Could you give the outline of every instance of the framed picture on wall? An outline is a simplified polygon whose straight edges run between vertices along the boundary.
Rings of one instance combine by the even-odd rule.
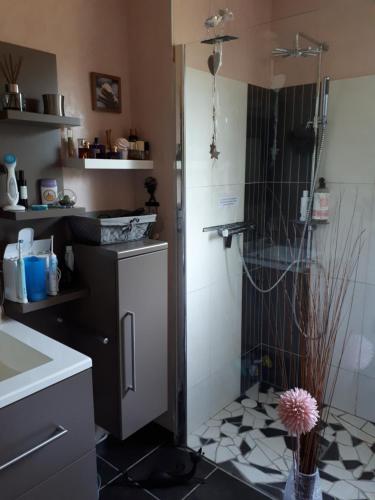
[[[121,113],[121,79],[122,78],[110,75],[90,72],[92,105],[93,110],[97,111]]]

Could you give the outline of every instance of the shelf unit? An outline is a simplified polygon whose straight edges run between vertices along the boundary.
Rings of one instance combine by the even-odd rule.
[[[137,160],[103,159],[89,159],[73,158],[69,158],[64,161],[64,166],[84,170],[150,170],[154,168],[152,160]]]
[[[50,296],[43,300],[35,302],[29,302],[25,304],[6,300],[4,304],[6,313],[9,315],[16,314],[24,314],[36,311],[68,302],[76,300],[87,297],[89,294],[89,290],[86,288],[75,288],[61,291],[58,295],[54,296]]]
[[[74,207],[72,208],[50,208],[47,210],[38,211],[29,209],[29,210],[17,212],[11,212],[0,210],[0,219],[6,219],[16,221],[22,221],[43,219],[54,218],[58,218],[70,216],[79,216],[85,213],[85,207]]]
[[[0,123],[2,122],[18,124],[24,124],[49,128],[72,127],[80,126],[81,123],[80,118],[74,117],[50,115],[46,114],[26,112],[27,111],[8,110],[0,111]]]

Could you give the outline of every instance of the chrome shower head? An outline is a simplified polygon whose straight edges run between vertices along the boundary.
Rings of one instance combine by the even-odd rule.
[[[295,36],[295,44],[294,48],[290,49],[286,48],[274,48],[272,51],[272,55],[276,57],[305,57],[314,57],[319,55],[323,52],[328,50],[328,46],[325,42],[321,42],[303,33],[299,32]],[[302,38],[312,44],[305,47],[301,47],[300,43]]]
[[[272,50],[272,55],[275,57],[284,57],[282,58],[291,57],[314,57],[320,54],[321,50],[318,48],[307,47],[307,48],[294,49],[280,48],[276,48]]]
[[[290,56],[292,51],[291,49],[283,48],[276,48],[272,50],[272,55],[276,57],[288,57]]]

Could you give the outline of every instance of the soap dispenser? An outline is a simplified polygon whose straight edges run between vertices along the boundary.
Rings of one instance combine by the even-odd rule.
[[[316,190],[314,194],[313,205],[312,219],[315,221],[324,222],[328,222],[329,216],[329,199],[330,195],[329,191],[326,186],[325,180],[322,176],[319,180],[319,186]]]

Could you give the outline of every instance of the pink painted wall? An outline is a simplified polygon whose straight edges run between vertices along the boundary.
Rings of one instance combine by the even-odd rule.
[[[128,133],[130,123],[129,74],[127,42],[127,21],[125,5],[121,0],[106,0],[104,4],[99,0],[34,0],[30,1],[18,0],[1,0],[1,8],[4,15],[0,16],[0,36],[1,40],[57,54],[58,79],[60,90],[65,96],[67,114],[81,117],[82,127],[73,130],[75,138],[98,136],[105,140],[104,129],[111,128],[115,137]],[[92,209],[117,208],[115,207],[133,208],[135,204],[134,184],[135,177],[133,172],[110,171],[106,172],[75,172],[69,169],[64,169],[64,185],[76,191],[80,205]],[[95,112],[91,110],[89,71],[104,72],[122,77],[123,105],[123,114],[116,114]]]
[[[325,0],[272,0],[272,20],[275,20],[288,17],[297,15],[308,12],[317,10],[324,4]]]
[[[234,21],[230,23],[228,30],[233,34],[242,34],[251,27],[271,21],[272,9],[272,0],[228,0],[224,2],[220,0],[172,0],[173,18],[173,44],[179,44],[199,41],[207,37],[207,32],[203,25],[205,19],[209,16],[217,12],[219,8],[226,7],[231,8],[235,15]]]
[[[316,60],[299,58],[277,59],[271,57],[272,47],[293,47],[295,32],[302,31],[329,44],[331,50],[323,56],[323,74],[328,74],[334,79],[339,79],[375,74],[375,59],[372,54],[375,43],[375,4],[373,0],[268,0],[229,0],[226,4],[234,11],[235,21],[228,25],[228,32],[239,35],[239,41],[224,45],[224,63],[220,75],[266,87],[270,87],[274,76],[279,74],[286,75],[285,86],[315,81],[317,70]],[[199,41],[208,36],[203,26],[204,19],[215,12],[223,5],[219,0],[172,0],[174,12],[173,25],[173,43],[185,43],[188,47],[188,57],[187,64],[198,69],[206,70],[206,63],[210,48],[202,47]]]

